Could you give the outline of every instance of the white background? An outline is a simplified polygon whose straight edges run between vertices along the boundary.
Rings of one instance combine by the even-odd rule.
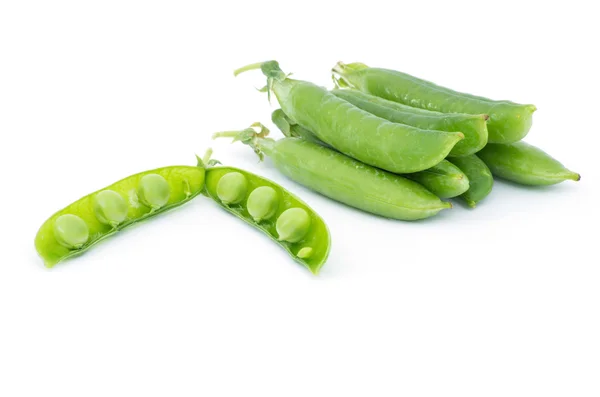
[[[0,336],[0,396],[579,396],[600,396],[600,274],[598,257],[599,129],[598,118],[598,24],[592,1],[536,2],[264,1],[169,1],[20,1],[0,2],[0,147],[1,185]],[[411,223],[381,219],[338,204],[285,179],[268,161],[260,163],[248,147],[210,140],[211,133],[225,129],[241,129],[255,121],[268,122],[272,106],[254,88],[265,84],[259,72],[233,78],[234,67],[275,58],[287,73],[331,87],[329,69],[339,60],[398,69],[462,91],[538,105],[528,139],[582,174],[582,182],[535,189],[497,182],[492,194],[474,211],[459,205],[425,222]],[[264,236],[203,198],[114,237],[78,259],[45,270],[32,245],[36,230],[48,216],[74,200],[130,174],[161,166],[190,163],[210,145],[221,162],[268,176],[302,197],[328,221],[334,242],[329,261],[316,278]]]

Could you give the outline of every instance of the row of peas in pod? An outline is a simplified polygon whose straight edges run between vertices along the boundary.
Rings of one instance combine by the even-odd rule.
[[[579,181],[580,176],[540,149],[522,141],[531,128],[535,105],[493,100],[455,91],[398,71],[369,67],[361,63],[346,64],[339,62],[331,71],[336,88],[330,90],[307,81],[293,79],[283,72],[275,60],[248,65],[236,70],[234,75],[259,68],[268,80],[264,91],[275,96],[280,106],[272,115],[272,120],[285,137],[277,140],[267,137],[268,129],[257,123],[245,130],[218,134],[214,137],[230,137],[251,147],[262,158],[265,154],[284,175],[332,199],[374,214],[401,220],[415,220],[429,217],[453,205],[443,199],[458,197],[473,208],[492,191],[495,177],[526,185],[550,185],[569,180]]]
[[[211,198],[226,210],[264,233],[283,248],[297,261],[316,274],[327,260],[331,244],[330,234],[322,218],[304,202],[279,185],[262,177],[237,168],[218,166],[218,162],[210,159],[210,150],[204,159],[198,159],[197,166],[171,166],[152,170],[129,176],[103,189],[83,197],[52,215],[40,228],[35,239],[35,246],[46,266],[51,267],[64,260],[82,254],[99,242],[136,223],[153,217],[170,209],[180,206],[202,194]]]

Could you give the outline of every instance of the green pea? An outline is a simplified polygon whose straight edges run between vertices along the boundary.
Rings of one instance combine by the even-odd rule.
[[[313,249],[310,247],[304,247],[300,249],[297,254],[297,257],[303,259],[309,258],[313,253]]]
[[[223,166],[207,168],[206,173],[205,193],[227,212],[240,219],[271,238],[295,260],[316,274],[325,262],[329,254],[331,239],[327,226],[321,217],[304,202],[283,187],[265,178],[241,169]],[[235,206],[224,203],[222,190],[228,178],[237,174],[242,174],[247,182],[248,188],[245,199]],[[252,128],[242,132],[249,138],[248,143],[253,139],[252,134],[258,132]],[[238,131],[228,131],[218,135],[237,135]],[[262,136],[266,135],[266,127],[257,125],[254,127],[260,127]],[[279,220],[280,212],[290,208],[294,209],[283,213]],[[300,210],[300,216],[293,214]]]
[[[230,131],[214,134],[215,138],[230,137],[251,147],[262,159],[265,155],[270,157],[276,169],[291,179],[325,196],[367,212],[394,219],[407,220],[415,220],[427,218],[435,215],[444,209],[451,208],[451,204],[443,201],[418,183],[398,175],[367,165],[336,151],[302,138],[298,138],[294,130],[300,125],[290,125],[290,137],[276,140],[266,137],[268,131],[263,125],[260,132],[251,133],[249,129],[241,131]],[[309,129],[302,134],[310,134]]]
[[[164,206],[168,202],[170,195],[170,187],[165,178],[158,174],[147,174],[141,178],[138,189],[138,197],[143,204],[156,210]]]
[[[247,202],[247,210],[256,222],[260,222],[264,220],[267,220],[274,216],[278,208],[279,198],[276,191],[272,187],[266,186],[261,186],[252,191],[249,196]]]
[[[484,114],[490,116],[487,121],[488,139],[490,143],[501,143],[506,144],[516,142],[524,138],[529,131],[532,124],[532,117],[537,108],[530,104],[520,104],[504,100],[499,101],[455,91],[398,71],[369,67],[361,63],[355,63],[345,64],[340,62],[331,70],[339,85],[354,88],[363,92],[414,107],[444,113]]]
[[[79,249],[89,240],[89,228],[83,219],[78,216],[71,214],[60,215],[55,221],[53,229],[54,229],[54,235],[59,244],[70,249]]]
[[[279,240],[294,243],[301,241],[305,237],[309,230],[311,223],[310,215],[302,208],[290,208],[282,213],[277,220],[276,229],[279,236]]]
[[[580,181],[580,175],[568,169],[561,163],[542,150],[530,144],[521,141],[511,144],[488,144],[484,149],[477,153],[479,157],[489,168],[493,175],[507,180],[521,184],[535,186],[553,185],[568,180]]]
[[[465,134],[465,139],[457,143],[450,152],[449,156],[463,156],[475,153],[484,147],[488,139],[488,133],[486,121],[490,117],[482,114],[477,115],[462,113],[443,113],[405,105],[398,102],[391,101],[353,89],[338,89],[330,91],[335,95],[374,115],[396,123],[405,124],[422,129],[446,131],[460,131]]]
[[[494,181],[490,170],[482,160],[477,155],[473,154],[469,156],[457,157],[451,159],[451,162],[458,167],[468,177],[469,183],[469,189],[461,195],[461,198],[465,200],[468,205],[473,208],[492,191]]]
[[[245,176],[238,172],[230,172],[230,173],[223,175],[220,179],[217,185],[217,195],[224,204],[239,204],[244,198],[248,188],[248,184]]]
[[[115,227],[126,219],[128,211],[128,205],[124,198],[118,193],[112,190],[103,190],[96,195],[94,199],[94,212],[98,220],[102,223]]]
[[[284,113],[297,123],[312,132],[322,141],[344,154],[366,164],[395,173],[409,173],[421,171],[434,166],[444,159],[458,142],[464,139],[465,135],[459,131],[449,131],[427,130],[386,120],[361,109],[321,87],[306,81],[288,78],[275,60],[249,66],[236,70],[237,74],[249,70],[260,68],[267,78],[268,86],[275,95]]]
[[[95,246],[99,242],[134,224],[139,221],[154,217],[169,209],[180,206],[204,192],[206,171],[204,164],[208,164],[210,160],[207,155],[204,160],[198,159],[198,166],[170,166],[146,171],[128,176],[110,185],[82,197],[62,209],[43,223],[37,233],[35,240],[35,248],[47,267],[51,267],[64,260],[79,255]],[[72,214],[81,218],[89,226],[89,239],[84,232],[80,242],[73,238],[72,233],[78,229],[66,222],[75,223],[68,218],[56,220],[62,214]],[[62,246],[80,248],[76,250],[67,250]],[[165,180],[161,175],[168,177],[168,185]],[[81,241],[86,242],[81,246]]]

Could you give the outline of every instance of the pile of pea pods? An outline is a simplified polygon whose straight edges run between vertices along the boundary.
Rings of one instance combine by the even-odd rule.
[[[261,160],[267,155],[279,171],[289,178],[329,198],[373,214],[398,220],[411,221],[427,218],[453,206],[447,199],[458,198],[473,208],[492,192],[495,177],[530,186],[552,185],[567,180],[580,181],[580,175],[571,171],[542,150],[522,141],[530,129],[535,106],[495,100],[454,91],[398,71],[369,67],[361,63],[337,63],[331,71],[336,88],[329,90],[306,81],[292,79],[280,69],[277,61],[267,61],[246,66],[235,71],[234,75],[259,68],[267,78],[267,85],[261,90],[275,96],[281,108],[272,112],[271,121],[283,132],[284,138],[276,140],[268,137],[269,130],[258,122],[243,130],[217,132],[212,138],[229,137],[251,147]],[[184,204],[200,195],[211,198],[226,211],[261,231],[288,252],[292,258],[316,274],[327,260],[331,245],[331,236],[323,219],[302,200],[273,181],[237,168],[219,165],[209,150],[203,159],[197,158],[197,166],[171,166],[135,174],[80,199],[52,215],[40,228],[35,240],[36,249],[48,267],[85,252],[99,242],[132,225]]]

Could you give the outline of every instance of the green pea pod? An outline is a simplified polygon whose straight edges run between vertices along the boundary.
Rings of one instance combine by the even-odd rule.
[[[486,121],[489,117],[483,114],[477,115],[458,113],[453,114],[436,112],[404,105],[400,103],[391,101],[353,89],[337,89],[330,91],[335,95],[370,113],[395,123],[404,124],[427,130],[452,131],[461,131],[465,136],[464,140],[459,141],[452,149],[448,156],[464,156],[475,153],[486,145],[488,137],[488,133]]]
[[[225,210],[260,230],[281,246],[297,261],[310,270],[313,274],[317,274],[327,259],[330,250],[331,240],[330,233],[323,219],[303,201],[279,185],[267,179],[243,170],[231,167],[215,167],[207,169],[206,180],[206,193]],[[234,203],[230,198],[235,197]]]
[[[489,144],[477,154],[489,168],[493,175],[510,181],[525,185],[539,186],[556,184],[568,180],[580,181],[580,175],[567,169],[558,161],[540,149],[524,142],[518,142],[511,144]]]
[[[494,143],[512,143],[520,140],[526,136],[532,124],[532,116],[537,107],[533,105],[523,105],[508,101],[498,101],[455,91],[412,76],[398,71],[378,68],[371,68],[361,63],[346,64],[339,62],[332,71],[339,85],[354,88],[373,95],[414,107],[446,113],[489,114],[488,126],[488,141]]]
[[[390,218],[404,220],[415,220],[430,217],[442,210],[451,207],[450,203],[444,202],[419,184],[400,176],[372,167],[331,149],[300,138],[287,137],[276,141],[267,137],[269,130],[259,123],[255,123],[252,127],[242,131],[230,131],[217,133],[212,137],[230,137],[252,147],[262,160],[264,154],[270,157],[277,169],[291,179],[315,191],[335,200],[370,213]],[[258,132],[253,128],[259,128]]]
[[[448,198],[455,197],[465,192],[469,187],[469,180],[462,171],[450,163],[446,160],[442,160],[440,163],[426,170],[410,174],[403,174],[403,176],[418,182],[430,191],[441,198]],[[297,137],[328,147],[328,145],[322,142],[311,132],[289,119],[281,109],[277,109],[272,114],[272,120],[281,130],[286,137]]]
[[[55,213],[40,228],[35,239],[35,248],[47,267],[52,267],[62,261],[85,252],[101,241],[128,227],[137,222],[148,219],[168,210],[179,206],[191,200],[203,191],[205,179],[205,162],[198,158],[198,166],[173,166],[155,169],[130,176],[100,190],[84,197]],[[204,160],[208,161],[210,150]]]
[[[440,198],[451,198],[456,197],[466,192],[469,188],[470,180],[457,166],[446,160],[444,160],[436,165],[426,170],[411,174],[404,174],[404,176],[418,182]]]
[[[321,140],[341,152],[364,163],[392,172],[399,173],[417,172],[431,167],[443,160],[464,136],[463,132],[454,132],[426,130],[391,122],[373,115],[336,96],[324,88],[304,81],[290,79],[281,70],[276,60],[249,65],[235,71],[236,75],[245,71],[260,68],[267,77],[267,92],[274,92],[283,111],[297,123],[311,131]]]
[[[458,157],[450,159],[451,162],[458,167],[468,178],[470,183],[470,187],[465,193],[460,196],[469,206],[473,208],[491,192],[493,187],[493,177],[491,172],[484,162],[476,155],[469,155],[471,156]]]

